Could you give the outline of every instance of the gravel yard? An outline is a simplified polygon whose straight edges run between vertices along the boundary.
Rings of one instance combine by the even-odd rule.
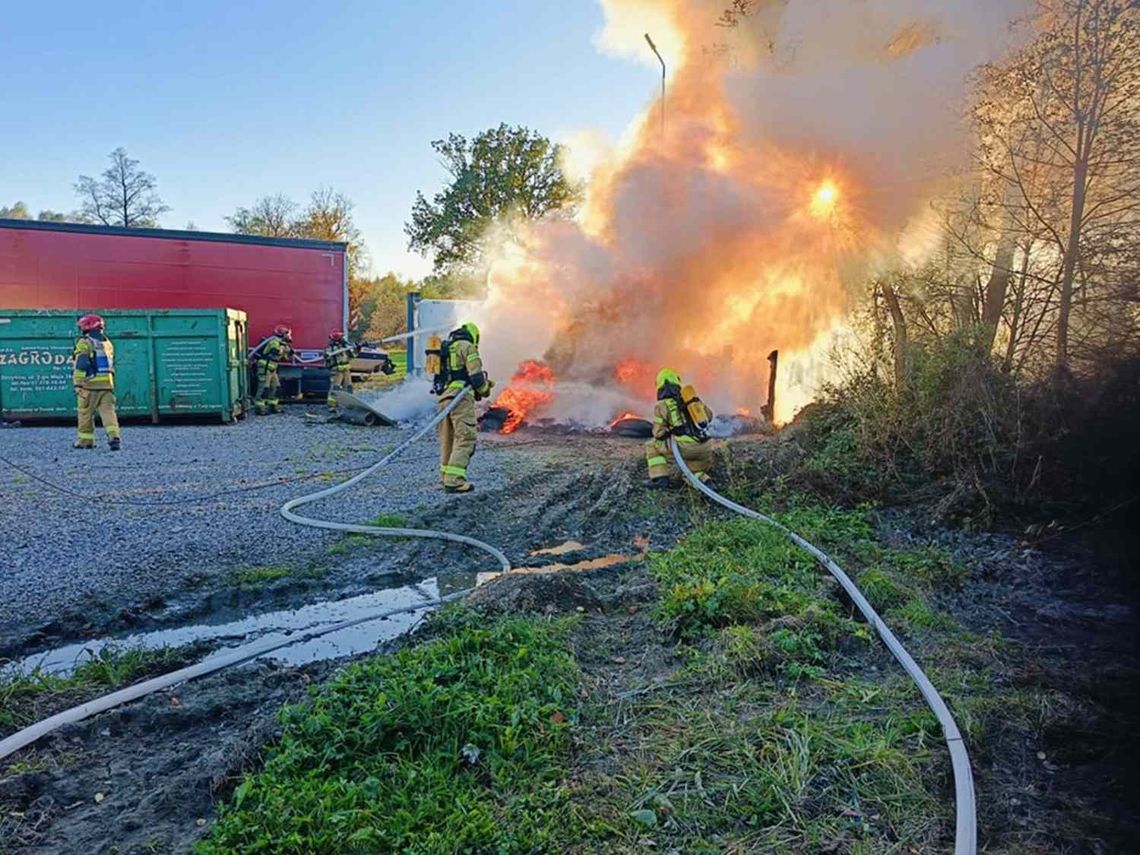
[[[0,654],[9,655],[41,631],[60,637],[103,623],[124,610],[160,610],[176,593],[209,588],[235,572],[252,568],[313,568],[330,563],[330,549],[343,535],[292,525],[276,512],[286,499],[322,488],[371,463],[409,435],[411,430],[359,427],[305,417],[305,409],[295,405],[282,414],[227,425],[126,425],[123,452],[112,454],[103,442],[95,451],[72,450],[73,427],[21,427],[0,431],[0,455],[28,470],[26,474],[0,462],[0,491],[4,510],[0,523],[3,571],[0,578]],[[435,436],[429,436],[351,492],[306,509],[306,513],[349,522],[369,521],[382,513],[427,512],[449,499],[437,486]],[[481,491],[502,488],[507,482],[507,443],[494,436],[483,443],[472,464],[472,477]],[[78,495],[65,494],[36,480],[37,476]]]

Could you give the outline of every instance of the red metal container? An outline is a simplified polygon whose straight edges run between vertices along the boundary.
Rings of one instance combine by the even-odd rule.
[[[293,329],[293,344],[305,359],[317,357],[326,345],[329,329],[347,327],[347,275],[345,243],[269,238],[231,234],[153,229],[130,229],[33,221],[0,219],[0,309],[205,309],[228,307],[246,311],[251,347],[282,323]]]

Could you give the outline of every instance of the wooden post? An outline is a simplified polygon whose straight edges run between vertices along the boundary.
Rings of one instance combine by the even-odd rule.
[[[778,359],[778,350],[774,350],[769,353],[767,358],[770,364],[769,377],[767,395],[767,402],[764,408],[764,414],[769,422],[774,422],[774,411],[775,401]]]

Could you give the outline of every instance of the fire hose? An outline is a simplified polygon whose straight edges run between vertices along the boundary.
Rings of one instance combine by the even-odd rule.
[[[245,662],[287,646],[380,619],[441,605],[465,597],[472,589],[468,588],[435,599],[421,591],[425,601],[409,606],[384,610],[301,633],[283,640],[267,641],[249,646],[213,660],[203,661],[116,691],[68,709],[20,730],[0,741],[0,760],[68,724],[72,724],[161,690]],[[466,386],[451,402],[423,427],[366,470],[332,487],[290,500],[279,510],[283,517],[295,524],[338,531],[384,536],[414,537],[445,540],[473,547],[492,555],[499,563],[504,573],[511,570],[510,562],[500,550],[477,539],[453,533],[428,530],[359,525],[322,520],[293,514],[293,509],[339,493],[358,483],[382,467],[440,423],[471,390]]]
[[[711,500],[740,515],[757,520],[775,528],[814,557],[838,582],[918,688],[942,728],[952,762],[956,801],[955,855],[977,855],[977,837],[975,795],[971,767],[964,741],[952,714],[941,696],[925,674],[852,580],[830,556],[778,521],[723,497],[695,476],[687,465],[675,440],[670,440],[673,458],[686,479]]]
[[[326,489],[290,500],[283,505],[279,512],[285,519],[300,525],[338,531],[390,537],[414,537],[446,540],[470,546],[490,554],[499,562],[504,572],[511,570],[510,562],[500,550],[484,542],[465,535],[431,530],[361,525],[322,520],[293,513],[294,509],[337,494],[351,487],[381,468],[442,421],[471,390],[468,385],[432,420],[410,438],[399,445],[379,461],[351,478]]]

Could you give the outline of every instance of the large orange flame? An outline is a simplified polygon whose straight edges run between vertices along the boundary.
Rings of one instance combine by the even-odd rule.
[[[500,427],[500,434],[511,434],[537,409],[553,400],[555,377],[549,366],[536,360],[524,360],[513,375],[510,384],[500,394],[493,404],[508,410],[508,415]]]
[[[963,152],[959,115],[941,105],[955,103],[970,69],[996,53],[1003,26],[1028,0],[872,0],[854,5],[815,0],[758,0],[744,5],[699,0],[602,0],[607,24],[597,43],[614,54],[656,64],[642,37],[648,29],[669,65],[667,104],[652,103],[619,143],[582,166],[587,195],[575,218],[560,217],[504,230],[490,250],[489,287],[487,349],[494,364],[517,364],[522,357],[542,356],[561,379],[589,389],[606,385],[616,400],[606,416],[653,398],[652,377],[661,366],[675,369],[717,410],[759,409],[767,399],[768,352],[780,350],[776,419],[783,422],[812,397],[833,338],[844,330],[853,297],[875,272],[914,254],[903,251],[948,165]],[[582,408],[563,393],[546,410],[556,415],[559,406]]]
[[[644,360],[633,357],[627,357],[616,362],[613,373],[614,378],[635,395],[639,397],[651,397],[654,391],[655,376],[657,369],[654,365]]]

